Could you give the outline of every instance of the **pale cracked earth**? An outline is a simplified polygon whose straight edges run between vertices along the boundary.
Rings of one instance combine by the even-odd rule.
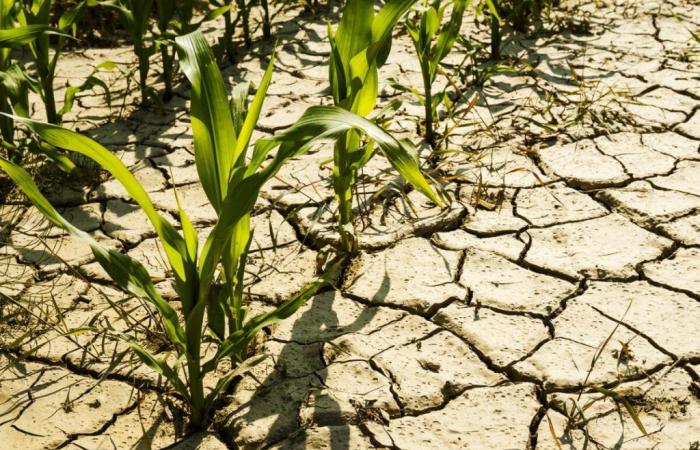
[[[694,0],[654,1],[617,0],[572,6],[554,17],[553,31],[509,43],[506,50],[521,72],[496,74],[486,82],[476,107],[462,118],[470,89],[461,98],[451,89],[458,113],[442,122],[452,132],[443,144],[454,150],[427,167],[453,198],[451,207],[441,211],[416,194],[400,190],[386,160],[375,158],[360,180],[358,211],[363,252],[349,264],[337,290],[318,295],[291,318],[266,332],[256,345],[273,356],[244,377],[218,412],[210,433],[187,435],[178,405],[155,375],[137,362],[105,328],[132,333],[156,351],[169,351],[150,313],[141,303],[113,290],[86,245],[52,229],[18,199],[3,207],[4,241],[0,256],[3,262],[1,315],[0,449],[35,449],[357,449],[699,449],[700,439],[700,46],[690,34],[700,29],[700,3]],[[291,163],[266,187],[253,219],[256,231],[247,292],[254,312],[287,298],[314,277],[319,251],[338,239],[332,228],[331,149],[327,145]],[[188,87],[183,83],[165,110],[136,108],[132,96],[110,110],[99,95],[83,95],[69,123],[112,148],[142,181],[158,208],[175,216],[175,188],[198,228],[205,232],[216,218],[196,180],[187,110]],[[313,17],[294,7],[274,16],[279,56],[258,137],[287,127],[310,105],[329,101],[326,78],[328,51],[325,20],[336,15]],[[72,222],[106,244],[144,261],[166,295],[173,293],[157,242],[144,217],[114,181],[99,177],[55,181],[47,174],[46,191]],[[60,71],[64,81],[83,78],[97,61],[131,62],[130,48],[86,50],[66,57]],[[407,38],[399,35],[381,77],[419,85],[420,75]],[[229,81],[260,79],[271,44],[257,44],[249,55],[223,70]],[[415,140],[420,107],[406,96],[390,128]],[[611,387],[631,405],[648,433],[644,437],[623,405],[585,386]],[[467,18],[464,35],[486,42],[486,28]],[[446,60],[447,73],[464,60],[458,50]],[[401,95],[384,85],[382,103]],[[112,75],[115,91],[126,88],[117,73]]]

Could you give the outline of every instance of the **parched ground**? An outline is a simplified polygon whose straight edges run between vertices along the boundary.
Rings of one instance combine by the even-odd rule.
[[[139,364],[110,330],[127,331],[165,356],[168,345],[146,306],[112,288],[85,244],[63,236],[17,199],[2,207],[3,233],[0,314],[0,447],[4,449],[333,449],[673,449],[700,449],[700,45],[691,34],[700,30],[700,3],[694,0],[650,1],[619,0],[574,5],[554,15],[540,34],[507,41],[505,53],[514,72],[487,65],[472,66],[459,47],[447,60],[438,85],[448,84],[455,108],[442,112],[443,148],[451,149],[425,165],[454,201],[443,212],[401,185],[382,158],[371,161],[361,178],[357,205],[363,252],[349,264],[336,290],[320,294],[288,320],[263,333],[256,346],[273,356],[244,377],[221,407],[211,432],[187,436],[178,404],[157,376]],[[327,145],[290,163],[265,190],[254,216],[255,232],[248,291],[252,312],[262,311],[289,296],[314,277],[321,252],[338,239],[332,227],[331,150]],[[99,95],[82,95],[68,123],[113,149],[140,179],[159,208],[175,217],[175,189],[203,235],[216,219],[197,180],[187,110],[188,87],[183,84],[165,110],[134,107],[133,95],[118,100],[108,109]],[[77,226],[144,262],[166,296],[174,295],[157,241],[144,216],[114,181],[104,178],[82,160],[85,176],[68,180],[51,172],[38,173],[48,195]],[[328,103],[326,15],[312,16],[293,8],[274,15],[279,60],[257,133],[260,137],[290,125],[310,104]],[[63,58],[60,84],[87,76],[97,60],[131,63],[130,48],[86,50]],[[407,36],[398,36],[381,77],[420,87],[420,75]],[[420,105],[384,84],[382,104],[399,97],[405,101],[389,128],[416,141]],[[251,53],[223,71],[229,81],[260,80],[271,45],[257,43]],[[485,42],[488,32],[468,17],[462,30],[471,40]],[[116,94],[127,89],[120,74],[109,74]],[[467,111],[467,98],[479,94],[477,106]],[[454,89],[484,79],[483,88]]]

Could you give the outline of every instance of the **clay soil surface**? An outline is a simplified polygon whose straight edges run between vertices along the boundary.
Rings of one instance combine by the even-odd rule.
[[[472,83],[488,63],[481,61],[468,73],[464,48],[458,45],[443,64],[462,94],[450,87],[456,114],[442,113],[439,132],[451,131],[440,145],[453,150],[431,160],[433,173],[454,201],[442,211],[414,192],[392,188],[396,176],[384,158],[373,159],[359,180],[358,223],[362,252],[349,263],[336,289],[317,296],[292,317],[261,334],[255,349],[272,355],[239,382],[218,411],[210,431],[188,435],[180,405],[156,374],[144,367],[108,329],[130,333],[165,356],[169,349],[147,306],[113,288],[86,244],[63,235],[17,197],[0,207],[1,221],[13,231],[2,235],[0,289],[0,450],[205,449],[532,449],[640,449],[697,450],[700,446],[700,44],[692,34],[700,32],[700,2],[687,0],[581,2],[554,16],[541,32],[506,40],[503,65],[516,69],[493,74],[478,89]],[[332,146],[323,146],[291,163],[264,190],[253,219],[255,230],[247,295],[254,313],[283,301],[314,278],[320,252],[337,242],[331,184]],[[175,189],[199,231],[210,229],[216,217],[197,181],[188,111],[189,86],[183,80],[165,109],[138,106],[134,91],[108,108],[102,96],[84,92],[66,122],[115,151],[144,185],[158,208],[176,219]],[[120,186],[83,161],[88,175],[75,180],[44,172],[47,195],[73,223],[107,244],[143,261],[166,297],[174,295],[161,249],[143,214]],[[288,127],[309,105],[332,102],[327,85],[327,19],[337,23],[337,10],[313,16],[296,7],[275,13],[273,21],[278,53],[274,77],[254,139]],[[389,78],[421,88],[421,76],[409,38],[400,33],[382,70],[381,105],[399,97],[404,102],[388,129],[417,143],[422,106],[387,84]],[[62,81],[88,76],[97,60],[133,63],[130,47],[74,51],[63,58],[59,72]],[[260,81],[273,44],[257,40],[236,64],[222,67],[227,82]],[[488,29],[467,16],[462,33],[475,42],[488,43]],[[116,96],[128,89],[121,74],[106,75]],[[222,27],[215,22],[205,30],[213,43]],[[477,92],[477,105],[464,115],[465,101]],[[449,82],[440,74],[435,89]]]

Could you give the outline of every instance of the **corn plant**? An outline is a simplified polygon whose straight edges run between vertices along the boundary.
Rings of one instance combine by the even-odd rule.
[[[246,49],[252,45],[252,38],[250,28],[250,10],[253,5],[245,0],[209,0],[212,5],[218,10],[223,10],[224,24],[224,31],[218,42],[218,50],[219,56],[227,58],[229,62],[234,63],[235,59],[234,37],[236,26],[240,24]],[[264,39],[269,39],[271,36],[271,27],[268,0],[260,0],[260,5],[263,11],[263,19],[262,26]],[[233,13],[235,9],[236,13],[235,18]]]
[[[507,25],[514,30],[522,33],[526,33],[530,24],[539,20],[544,12],[559,3],[557,0],[483,0],[480,6],[487,6],[490,12],[488,19],[491,31],[491,59],[496,60],[500,59],[500,51],[502,43],[503,25]]]
[[[175,50],[172,44],[174,37],[187,34],[199,28],[203,22],[213,20],[229,11],[232,5],[225,5],[209,11],[198,21],[193,22],[196,0],[155,0],[156,12],[156,22],[158,29],[158,39],[156,47],[160,49],[163,68],[164,89],[163,98],[167,102],[172,96],[175,61]]]
[[[347,0],[340,23],[335,33],[329,26],[329,38],[331,50],[329,79],[335,105],[362,116],[369,114],[376,107],[379,85],[378,69],[386,62],[391,46],[393,28],[413,4],[415,0],[389,0],[375,16],[373,0]],[[341,245],[345,252],[352,253],[357,250],[352,209],[353,191],[358,172],[373,156],[375,149],[374,142],[370,140],[363,143],[360,134],[354,130],[349,130],[345,136],[337,141],[334,147],[333,187],[339,210],[338,216]],[[438,204],[442,204],[421,173],[416,152],[404,144],[405,153],[384,154],[406,180]],[[396,164],[395,157],[411,163],[403,166]]]
[[[116,11],[121,19],[123,26],[127,32],[134,47],[134,52],[138,60],[139,85],[142,103],[146,103],[148,99],[155,96],[154,90],[148,86],[147,81],[150,65],[149,59],[156,51],[156,46],[149,42],[148,34],[150,31],[150,24],[149,20],[153,10],[154,0],[94,0],[95,3],[112,9]]]
[[[249,4],[246,3],[246,0],[236,0],[237,16],[236,20],[241,22],[241,25],[243,32],[244,43],[247,48],[251,46],[252,42],[250,31],[250,11]]]
[[[271,26],[268,0],[260,0],[260,3],[263,10],[263,21],[262,25],[263,29],[263,37],[268,40],[271,36]]]
[[[26,117],[29,113],[29,91],[36,92],[44,99],[48,117],[58,123],[64,113],[70,111],[76,93],[100,83],[106,89],[106,85],[92,75],[79,87],[67,86],[63,108],[57,114],[52,88],[46,88],[53,85],[53,76],[62,45],[60,41],[52,59],[48,59],[48,52],[43,52],[48,44],[43,39],[48,32],[55,33],[48,23],[27,23],[27,17],[33,20],[34,16],[25,14],[21,3],[13,0],[1,0],[0,5],[0,113],[7,114],[0,117],[0,131],[2,147],[11,160],[18,163],[24,158],[16,139],[14,121],[8,114],[14,114]],[[29,75],[22,62],[12,59],[12,50],[23,46],[31,46],[37,67],[42,75],[42,82],[37,81]],[[49,145],[30,142],[30,148],[33,152],[45,154],[53,159],[62,170],[71,171],[75,169],[74,163],[68,158]],[[45,8],[43,4],[37,3],[33,6]],[[66,27],[70,19],[61,21]],[[34,44],[38,39],[42,39],[42,44]],[[109,90],[106,91],[109,99]]]
[[[423,95],[414,88],[404,86],[398,83],[392,83],[395,87],[413,93],[419,102],[424,106],[425,114],[425,139],[433,147],[435,143],[433,127],[435,120],[435,111],[438,105],[447,100],[445,88],[434,96],[431,89],[437,75],[440,62],[447,56],[452,48],[459,33],[463,16],[469,0],[456,0],[452,3],[435,0],[431,4],[425,0],[415,15],[407,17],[406,27],[413,42],[421,69],[423,84]],[[443,19],[446,10],[451,4],[452,10],[449,21],[443,24]]]
[[[224,23],[224,31],[218,41],[218,51],[221,57],[225,57],[232,63],[234,62],[235,54],[235,49],[233,40],[235,31],[235,22],[233,18],[233,8],[236,4],[231,0],[210,0],[212,5],[217,8],[224,7],[229,8],[223,13]]]
[[[175,57],[173,48],[167,44],[167,40],[171,37],[169,33],[173,22],[177,14],[179,20],[175,27],[179,28],[177,35],[185,34],[190,31],[188,28],[194,12],[194,0],[185,0],[178,6],[174,0],[155,0],[156,6],[156,21],[158,28],[160,41],[159,45],[162,59],[164,88],[163,99],[167,101],[172,97],[172,91],[173,73]]]
[[[14,67],[4,79],[9,83],[10,78],[15,84],[15,94],[24,95],[16,89],[22,84],[22,92],[26,87],[39,94],[44,104],[47,121],[56,124],[61,124],[63,115],[71,111],[77,93],[99,87],[103,88],[109,103],[109,89],[93,72],[80,86],[68,86],[65,93],[63,106],[59,111],[56,104],[54,84],[57,65],[69,37],[68,33],[74,32],[77,22],[88,4],[88,0],[84,0],[69,8],[56,20],[51,16],[54,3],[50,0],[31,0],[23,1],[3,0],[0,29],[4,30],[4,38],[0,37],[0,46],[9,47],[26,46],[30,51],[34,64],[33,72],[38,79],[37,83],[30,79],[28,73],[20,63],[11,63],[9,49],[3,50],[3,54],[0,58],[0,65],[4,71]],[[21,114],[22,107],[17,112]]]
[[[61,121],[54,96],[54,82],[56,66],[66,39],[65,35],[60,34],[67,32],[74,24],[86,3],[82,2],[76,6],[66,11],[58,22],[58,34],[56,34],[56,44],[53,50],[53,58],[51,54],[50,35],[46,32],[39,35],[28,44],[31,50],[35,64],[35,68],[40,82],[40,92],[46,111],[46,116],[49,123],[60,124]],[[25,3],[19,12],[18,19],[22,26],[30,26],[45,27],[48,32],[50,28],[51,16],[51,0],[35,0]]]
[[[162,375],[189,406],[191,427],[200,429],[205,426],[218,399],[228,388],[235,378],[265,356],[246,358],[248,345],[260,329],[289,316],[331,279],[341,263],[340,258],[331,262],[325,276],[303,288],[301,292],[271,311],[249,318],[244,303],[244,271],[252,234],[249,218],[262,187],[291,158],[301,154],[320,140],[344,139],[349,130],[359,130],[373,140],[407,178],[428,193],[430,188],[417,170],[416,162],[405,146],[372,122],[336,106],[310,107],[293,126],[278,135],[256,141],[252,154],[247,150],[271,79],[274,60],[270,63],[251,103],[247,104],[247,88],[236,87],[231,102],[227,100],[224,81],[202,33],[196,32],[176,38],[180,65],[192,86],[191,113],[196,167],[202,186],[219,218],[201,247],[197,233],[178,200],[180,231],[156,210],[148,194],[117,156],[96,142],[78,133],[53,125],[18,117],[14,118],[50,145],[91,158],[123,185],[127,193],[143,210],[161,243],[170,266],[181,306],[180,313],[161,297],[142,264],[124,254],[106,248],[62,217],[47,200],[25,170],[7,159],[0,158],[0,166],[47,219],[70,234],[88,242],[96,259],[115,283],[129,293],[145,300],[156,310],[176,357],[171,359],[152,354],[128,335],[121,335],[144,363]],[[204,389],[204,377],[218,368],[225,361],[231,361],[232,369],[209,390]],[[202,343],[214,345],[213,355],[203,361]]]
[[[11,0],[0,0],[0,112],[8,114],[16,113],[24,116],[28,114],[29,105],[28,100],[28,86],[31,81],[28,77],[23,67],[19,63],[12,60],[11,56],[12,48],[29,42],[45,30],[38,30],[34,34],[33,27],[16,27],[16,17],[19,11],[18,4]],[[20,154],[14,145],[15,139],[14,121],[10,117],[4,116],[0,118],[0,131],[3,146],[7,151],[8,157],[17,163],[20,159]]]

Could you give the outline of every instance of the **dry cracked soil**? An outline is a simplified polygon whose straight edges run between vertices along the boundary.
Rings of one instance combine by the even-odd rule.
[[[542,32],[507,40],[503,55],[523,70],[494,73],[483,82],[475,108],[467,111],[465,101],[476,89],[452,92],[456,114],[442,114],[440,132],[451,131],[441,144],[451,150],[434,159],[434,170],[453,202],[442,211],[415,193],[399,189],[389,165],[382,157],[371,161],[359,181],[358,222],[362,252],[348,264],[337,289],[319,294],[287,320],[263,332],[255,346],[272,356],[243,377],[219,409],[209,432],[188,435],[180,406],[159,377],[141,365],[107,329],[130,333],[157,352],[169,351],[151,312],[142,303],[114,289],[84,243],[61,234],[18,198],[0,206],[1,223],[13,227],[0,248],[0,293],[11,301],[0,302],[0,449],[242,449],[512,449],[525,450],[641,449],[696,450],[700,448],[700,45],[691,34],[700,30],[700,4],[696,0],[565,2]],[[159,209],[176,219],[175,190],[199,231],[210,229],[216,217],[197,181],[188,113],[189,88],[183,81],[165,109],[139,107],[119,74],[107,74],[113,90],[124,95],[110,109],[98,95],[82,93],[67,122],[115,151],[138,177]],[[265,189],[253,215],[255,230],[247,294],[254,313],[284,300],[314,278],[320,253],[339,239],[333,227],[331,148],[324,146],[291,162]],[[274,31],[278,41],[276,71],[254,139],[289,126],[310,105],[328,102],[326,20],[338,20],[336,8],[315,17],[294,6],[274,13]],[[168,299],[174,295],[160,246],[141,212],[114,181],[100,176],[55,181],[47,174],[47,193],[69,220],[109,246],[142,260]],[[70,53],[61,61],[58,84],[88,76],[95,61],[133,62],[128,46]],[[420,86],[420,72],[408,37],[399,33],[381,77]],[[223,72],[227,81],[260,80],[272,43],[258,42]],[[404,104],[389,126],[395,134],[416,140],[421,106],[385,84],[380,102],[401,98]],[[473,81],[484,74],[460,65],[466,54],[459,47],[444,61],[446,71]],[[488,42],[486,27],[468,17],[461,31],[475,42]],[[205,33],[214,40],[221,27],[211,23]]]

